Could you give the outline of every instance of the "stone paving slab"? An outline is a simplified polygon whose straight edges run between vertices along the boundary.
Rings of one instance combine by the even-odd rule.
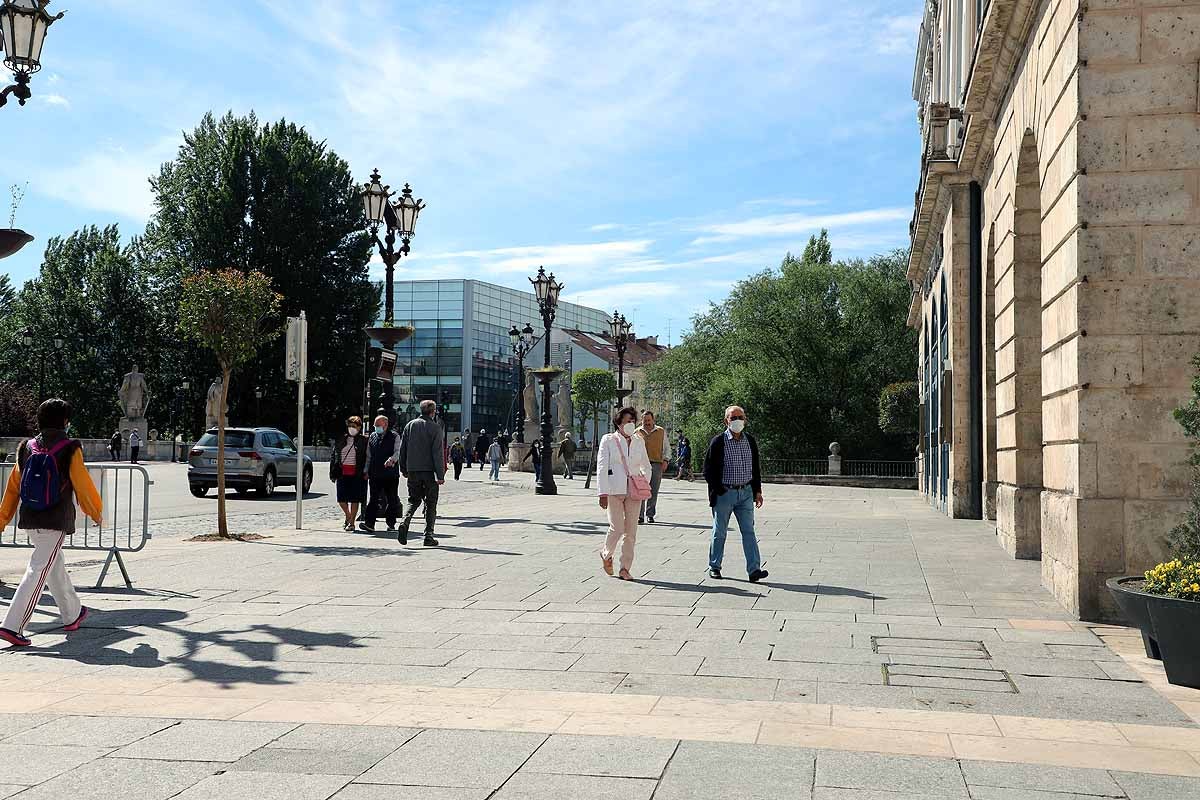
[[[1200,693],[1168,686],[1129,630],[1073,623],[1040,587],[1037,564],[1008,561],[984,524],[947,520],[924,508],[914,494],[814,487],[770,487],[759,538],[773,578],[758,586],[739,578],[735,547],[725,572],[731,577],[717,582],[704,575],[707,511],[699,486],[667,482],[660,523],[640,534],[635,582],[603,576],[596,553],[603,530],[592,496],[571,485],[558,498],[539,498],[518,482],[487,495],[488,515],[460,512],[484,496],[472,479],[446,489],[445,548],[400,548],[392,539],[336,531],[317,514],[311,530],[268,530],[270,538],[254,544],[189,544],[161,539],[131,560],[140,587],[134,591],[84,592],[96,610],[87,629],[37,634],[34,649],[0,652],[0,765],[8,757],[28,771],[21,780],[47,785],[89,768],[141,763],[193,776],[181,797],[283,792],[348,797],[697,796],[706,784],[728,797],[868,797],[950,791],[940,778],[973,762],[1035,769],[1125,770],[1134,791],[1193,791],[1200,775]],[[723,783],[695,754],[716,751],[714,769],[725,761],[759,769],[757,780]],[[1016,694],[984,691],[973,670],[1004,671]],[[914,773],[913,792],[868,777],[884,763],[896,774]],[[1074,794],[1022,784],[981,786],[981,792]],[[884,667],[931,686],[884,685]],[[0,573],[11,574],[12,552],[0,552]]]

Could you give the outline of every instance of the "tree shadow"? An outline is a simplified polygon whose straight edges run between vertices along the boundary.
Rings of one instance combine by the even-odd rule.
[[[258,540],[248,544],[253,544],[285,548],[297,554],[321,557],[355,557],[376,558],[390,556],[411,556],[411,551],[400,548],[389,549],[378,547],[371,547],[348,545],[301,545]]]
[[[86,627],[59,644],[43,648],[34,647],[10,651],[17,657],[62,659],[95,666],[124,666],[147,669],[175,666],[185,669],[192,679],[227,687],[237,683],[282,684],[293,683],[286,676],[309,674],[301,669],[285,669],[270,664],[277,661],[282,647],[310,649],[316,647],[362,648],[359,638],[350,634],[321,632],[270,624],[259,624],[212,631],[195,630],[182,624],[189,616],[184,612],[161,609],[120,609],[93,612]],[[183,650],[179,655],[164,657],[152,642],[138,642],[141,637],[157,635],[177,639]],[[207,660],[200,657],[208,647],[227,647],[247,659],[249,663]],[[117,648],[122,642],[135,644],[131,651]]]
[[[491,550],[479,548],[471,548],[452,545],[439,545],[438,547],[429,549],[436,550],[441,550],[476,555],[518,556],[525,554],[515,552]]]
[[[529,523],[531,520],[520,518],[505,518],[495,519],[477,518],[455,518],[466,520],[458,523],[455,527],[464,528],[485,528],[497,525],[508,524]]]
[[[581,521],[577,521],[569,524],[549,523],[544,526],[549,530],[558,533],[564,533],[572,535],[582,535],[586,536],[601,535],[606,534],[608,527],[608,523]]]

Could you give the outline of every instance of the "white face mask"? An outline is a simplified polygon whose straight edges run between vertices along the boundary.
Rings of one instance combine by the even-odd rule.
[[[629,422],[622,425],[622,431],[626,437],[632,437],[636,430],[636,426],[635,423]]]
[[[729,428],[734,434],[741,433],[744,429],[746,424],[745,420],[734,420],[729,423]]]
[[[359,428],[350,427],[346,430],[348,430],[349,435],[353,436],[357,436],[359,433]]]

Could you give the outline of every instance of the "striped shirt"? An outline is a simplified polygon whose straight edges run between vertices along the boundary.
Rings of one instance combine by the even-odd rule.
[[[752,452],[749,440],[744,434],[740,439],[733,436],[732,432],[726,430],[725,437],[723,460],[722,483],[728,486],[741,486],[751,483],[753,476],[753,467]]]
[[[346,447],[341,450],[341,463],[345,466],[357,466],[357,454],[355,446],[355,437],[348,437]]]

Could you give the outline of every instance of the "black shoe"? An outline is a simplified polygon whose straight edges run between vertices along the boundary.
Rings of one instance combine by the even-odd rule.
[[[396,527],[394,523],[388,525],[386,529],[388,533],[395,533],[396,531]]]
[[[648,523],[653,524],[655,523],[655,519],[653,516],[649,516],[651,517],[648,517]]]
[[[360,524],[359,529],[365,532],[375,533],[375,529],[374,525],[371,525],[364,522]]]
[[[708,577],[716,579],[723,579],[720,569],[714,568],[710,568],[708,572]]]
[[[397,531],[397,540],[402,545],[408,545],[408,529],[406,525],[400,525]]]
[[[749,581],[752,583],[757,583],[768,577],[769,573],[763,569],[759,569],[749,574]]]
[[[638,523],[640,525],[645,524],[645,519],[643,518],[639,518]]]
[[[434,538],[431,534],[426,534],[423,542],[423,546],[428,547],[436,547],[439,545],[439,541]]]

